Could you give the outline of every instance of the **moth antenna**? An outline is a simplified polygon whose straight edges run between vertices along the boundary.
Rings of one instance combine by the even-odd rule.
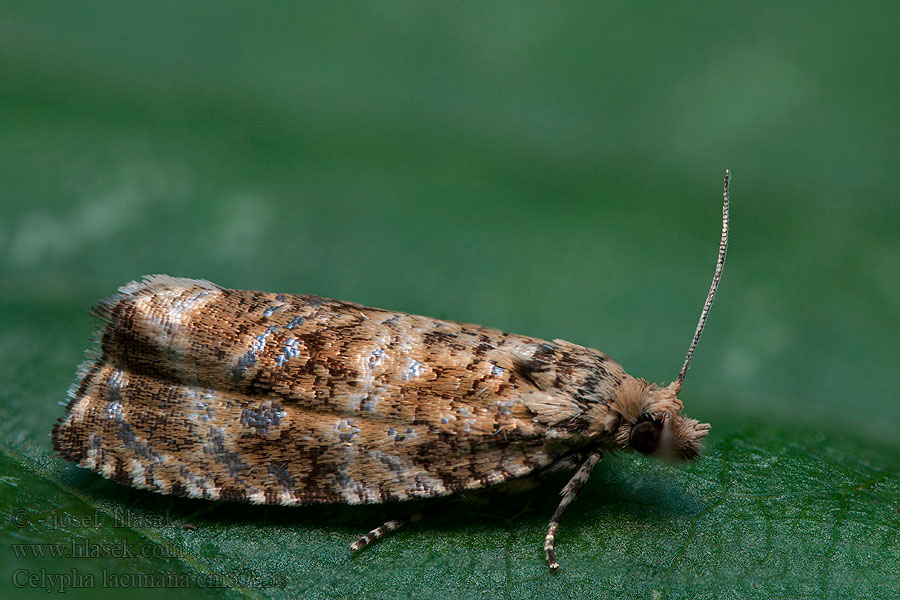
[[[674,384],[675,393],[678,394],[681,390],[684,378],[688,370],[695,350],[700,338],[717,291],[718,286],[725,262],[728,239],[729,211],[729,184],[731,176],[730,170],[726,170],[724,175],[722,221],[722,233],[714,276],[691,343],[682,368]]]

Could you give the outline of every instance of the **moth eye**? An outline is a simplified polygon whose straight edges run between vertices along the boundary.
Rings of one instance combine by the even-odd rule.
[[[635,425],[632,429],[630,440],[630,446],[642,454],[650,454],[657,450],[662,432],[662,424],[651,420],[645,420]]]

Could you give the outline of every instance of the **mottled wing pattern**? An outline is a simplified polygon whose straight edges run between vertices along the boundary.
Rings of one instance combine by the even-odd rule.
[[[98,355],[82,366],[65,415],[53,430],[53,447],[64,457],[128,485],[174,494],[275,504],[371,503],[441,495],[498,484],[549,466],[585,445],[582,396],[602,397],[622,377],[621,367],[603,354],[559,341],[552,343],[473,325],[464,325],[308,296],[229,290],[204,281],[154,276],[127,285],[94,309],[104,321]],[[604,376],[574,380],[587,361]]]

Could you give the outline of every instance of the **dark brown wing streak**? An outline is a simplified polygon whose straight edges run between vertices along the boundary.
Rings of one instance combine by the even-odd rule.
[[[566,452],[557,442],[547,446],[546,420],[537,419],[522,399],[538,395],[543,403],[555,400],[515,373],[514,356],[541,340],[313,297],[224,290],[210,283],[159,276],[126,286],[96,309],[108,323],[102,334],[101,356],[75,385],[67,413],[54,431],[54,446],[61,454],[108,477],[136,486],[192,496],[287,504],[327,502],[368,503],[433,496],[500,483],[549,465]]]

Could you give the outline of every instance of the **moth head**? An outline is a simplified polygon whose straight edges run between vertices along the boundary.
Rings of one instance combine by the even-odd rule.
[[[675,384],[665,387],[659,387],[640,379],[626,378],[619,386],[614,396],[614,407],[618,417],[618,426],[614,436],[617,446],[623,450],[636,452],[674,461],[692,460],[698,457],[703,438],[707,435],[710,425],[682,416],[683,403],[676,397]]]

